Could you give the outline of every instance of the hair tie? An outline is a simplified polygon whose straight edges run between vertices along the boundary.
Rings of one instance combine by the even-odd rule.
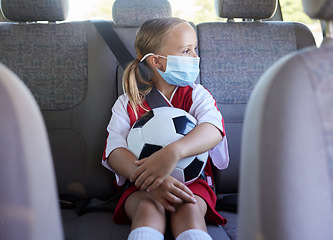
[[[137,59],[141,62],[142,57],[143,58],[142,54],[138,53],[137,55]]]

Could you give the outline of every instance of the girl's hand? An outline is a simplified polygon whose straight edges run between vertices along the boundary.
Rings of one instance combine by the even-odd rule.
[[[171,173],[180,159],[182,159],[178,155],[176,150],[174,144],[171,144],[167,146],[156,152],[147,158],[139,160],[135,162],[139,167],[134,171],[129,181],[135,182],[136,187],[140,188],[142,190],[152,191],[158,187]]]
[[[156,189],[150,192],[151,196],[163,206],[167,211],[171,211],[171,212],[175,211],[175,208],[171,205],[176,204],[180,204],[184,202],[196,203],[196,201],[194,197],[194,195],[188,187],[176,179],[170,176],[168,176]]]

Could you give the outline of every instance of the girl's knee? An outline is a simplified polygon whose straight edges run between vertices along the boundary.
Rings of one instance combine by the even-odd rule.
[[[146,215],[151,216],[151,215],[153,216],[157,214],[159,214],[165,216],[165,212],[163,207],[159,206],[155,201],[149,198],[144,198],[146,199],[141,199],[138,203],[135,216],[136,215],[144,216]]]
[[[136,209],[133,215],[132,220],[132,229],[134,229],[140,227],[147,226],[157,230],[162,233],[165,231],[166,221],[165,213],[164,208],[160,206],[153,200],[149,198],[143,198],[145,199],[140,199],[136,206]]]
[[[140,216],[153,215],[160,214],[164,215],[164,210],[162,206],[158,206],[160,205],[155,201],[149,197],[150,196],[144,193],[145,192],[137,191],[130,195],[126,201],[124,206],[127,216],[131,219],[129,220],[133,220],[134,217],[138,215]]]
[[[205,220],[206,210],[207,212],[207,206],[205,201],[199,197],[197,199],[197,203],[193,204],[194,203],[186,203],[178,205],[175,212],[171,214],[171,225],[172,231],[175,237],[179,235],[181,233],[189,229],[198,229],[203,231],[207,231]]]
[[[184,203],[177,206],[176,207],[176,211],[174,215],[177,216],[186,218],[189,215],[196,215],[204,217],[207,211],[207,206],[206,202],[200,197],[196,196],[195,197],[197,201],[195,204],[191,203]]]

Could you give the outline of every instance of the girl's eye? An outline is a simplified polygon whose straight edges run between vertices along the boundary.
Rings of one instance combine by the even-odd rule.
[[[187,49],[183,51],[183,53],[188,54],[190,50],[188,49]]]

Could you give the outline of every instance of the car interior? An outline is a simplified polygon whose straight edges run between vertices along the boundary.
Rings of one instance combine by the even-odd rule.
[[[200,62],[200,75],[197,81],[212,93],[223,116],[229,145],[230,163],[227,169],[214,171],[217,199],[216,210],[229,221],[224,226],[208,224],[207,229],[212,239],[333,239],[333,69],[332,65],[333,53],[332,36],[333,0],[303,0],[304,11],[308,16],[327,22],[323,45],[317,48],[312,32],[302,23],[270,20],[277,10],[278,0],[215,0],[215,9],[218,17],[229,19],[224,22],[207,22],[193,25],[197,33]],[[123,93],[121,81],[123,69],[92,21],[75,21],[65,22],[69,9],[68,0],[2,0],[0,24],[0,157],[2,165],[0,172],[0,239],[68,239],[107,239],[118,240],[127,239],[132,226],[115,224],[112,219],[117,200],[114,174],[103,167],[101,161],[107,135],[106,127],[111,117],[111,109],[117,98]],[[142,23],[152,18],[173,16],[169,0],[115,0],[112,10],[113,28],[127,49],[135,56],[134,41],[136,32]],[[92,199],[104,203],[80,213],[81,204],[86,205]],[[167,231],[164,239],[174,239],[171,232]]]

